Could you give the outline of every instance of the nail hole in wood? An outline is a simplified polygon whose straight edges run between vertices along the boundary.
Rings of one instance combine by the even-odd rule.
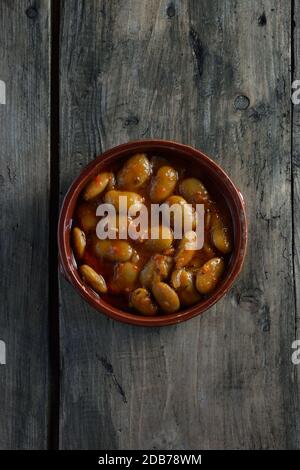
[[[175,16],[176,12],[175,7],[173,3],[170,3],[167,8],[166,13],[168,17],[169,18],[173,18]]]
[[[125,119],[123,123],[123,127],[128,127],[135,126],[139,124],[139,118],[136,116],[132,116],[130,115]]]
[[[244,95],[240,95],[236,97],[234,104],[235,109],[240,110],[245,110],[249,107],[250,103],[250,101],[248,97]]]
[[[36,8],[34,7],[30,7],[26,10],[26,14],[28,18],[32,19],[36,18],[36,17],[38,13]]]
[[[267,19],[264,11],[261,16],[258,18],[258,22],[259,26],[265,26],[267,22]]]

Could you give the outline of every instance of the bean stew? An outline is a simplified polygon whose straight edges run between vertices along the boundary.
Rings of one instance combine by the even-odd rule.
[[[79,274],[83,281],[108,303],[122,310],[146,316],[163,315],[175,312],[200,302],[211,295],[225,274],[233,244],[231,219],[227,209],[218,192],[201,180],[201,171],[196,168],[186,168],[183,161],[175,159],[139,153],[133,155],[125,161],[103,171],[89,181],[78,199],[72,226],[71,240]],[[172,215],[170,226],[158,225],[158,238],[154,239],[142,235],[137,239],[120,239],[120,228],[129,228],[134,222],[134,218],[119,214],[120,195],[126,198],[128,208],[133,206],[138,210],[143,203],[150,210],[151,204],[178,204],[182,209],[182,217],[188,217],[193,229],[197,221],[196,204],[204,204],[204,243],[201,249],[187,249],[188,237],[184,232],[180,240],[174,239]],[[97,235],[97,225],[104,217],[96,215],[98,206],[103,203],[112,204],[118,213],[112,224],[115,234],[115,239],[100,239]]]

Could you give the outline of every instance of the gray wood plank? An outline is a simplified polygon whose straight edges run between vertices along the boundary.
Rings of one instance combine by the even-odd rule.
[[[181,141],[203,149],[225,168],[245,194],[249,217],[249,249],[245,268],[237,283],[228,295],[207,313],[184,324],[167,328],[148,330],[116,323],[102,316],[88,307],[65,281],[61,280],[61,394],[60,447],[66,449],[89,448],[130,449],[294,448],[299,446],[296,425],[299,415],[296,405],[297,388],[290,356],[295,327],[292,262],[291,191],[291,169],[290,38],[290,1],[260,0],[255,2],[212,0],[177,1],[141,0],[72,2],[64,0],[61,27],[61,194],[84,165],[103,150],[131,139],[158,137]],[[235,98],[246,95],[250,105],[244,109],[245,98]]]
[[[293,165],[292,170],[293,196],[293,225],[294,233],[293,256],[294,264],[295,286],[295,331],[294,340],[300,340],[300,103],[293,106],[293,142],[292,140],[293,148],[292,161]],[[300,7],[299,2],[294,1],[293,34],[293,80],[300,80]],[[300,364],[294,366],[294,378],[298,385],[298,398],[296,402],[298,417],[300,413]],[[298,420],[297,425],[298,436],[300,436],[300,420]],[[292,89],[292,92],[298,91],[299,85],[296,89]],[[299,98],[299,92],[297,97]]]
[[[48,391],[49,387],[48,322],[48,207],[49,169],[49,87],[50,17],[48,0],[38,0],[32,8],[29,1],[15,0],[0,2],[0,79],[6,83],[6,105],[0,105],[1,212],[0,221],[0,262],[2,269],[0,280],[1,303],[0,308],[0,337],[6,344],[7,354],[6,365],[0,365],[0,449],[47,449],[48,431]]]

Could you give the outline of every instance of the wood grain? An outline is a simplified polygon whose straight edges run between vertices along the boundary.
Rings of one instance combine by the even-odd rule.
[[[90,448],[131,449],[299,448],[297,393],[295,369],[291,362],[291,345],[295,335],[295,314],[292,259],[291,124],[290,82],[291,78],[291,3],[283,0],[234,1],[187,0],[170,2],[156,0],[88,1],[63,0],[61,30],[61,139],[60,170],[62,195],[84,165],[103,150],[131,139],[155,137],[177,140],[203,149],[226,169],[245,195],[249,218],[249,247],[246,265],[240,278],[226,298],[204,315],[179,326],[148,330],[119,324],[109,320],[88,307],[65,281],[61,280],[61,388],[60,447],[66,449]]]
[[[293,109],[292,136],[292,178],[293,192],[292,196],[293,208],[293,251],[294,269],[295,291],[295,329],[294,340],[300,340],[300,104],[294,104]],[[294,8],[292,20],[293,34],[293,73],[292,80],[300,80],[300,6],[298,2],[294,2]],[[298,393],[296,402],[297,416],[300,416],[300,364],[294,366],[294,379],[298,387]],[[300,442],[300,421],[298,418],[297,425],[297,435]],[[296,90],[292,88],[292,93]]]
[[[0,79],[6,83],[6,105],[0,105],[0,149],[1,167],[0,181],[2,197],[0,223],[0,262],[2,270],[0,281],[1,300],[0,309],[0,339],[6,342],[7,356],[5,366],[0,366],[0,449],[46,449],[48,444],[48,395],[49,389],[48,318],[48,216],[49,162],[49,44],[50,40],[49,17],[49,1],[37,0],[32,7],[29,1],[17,0],[0,2]]]

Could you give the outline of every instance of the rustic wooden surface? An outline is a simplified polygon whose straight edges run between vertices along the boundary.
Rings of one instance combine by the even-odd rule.
[[[295,339],[300,340],[300,104],[293,106],[292,123],[292,196],[293,220],[293,257],[295,296]],[[293,34],[292,67],[292,81],[300,79],[300,7],[299,2],[295,2],[292,20]],[[296,412],[298,417],[300,414],[300,366],[298,366],[294,373],[294,379],[297,384],[298,396],[296,400]],[[297,423],[297,433],[300,437],[300,421],[298,418]]]
[[[6,344],[7,351],[6,366],[0,366],[0,449],[43,449],[48,447],[49,387],[48,268],[49,143],[50,139],[49,112],[49,56],[50,48],[49,5],[46,0],[36,1],[36,9],[29,9],[29,1],[0,1],[0,79],[6,83],[6,105],[0,105],[0,155],[1,163],[0,176],[1,198],[0,233],[0,263],[2,270],[0,281],[1,302],[0,307],[0,337]]]
[[[0,75],[9,83],[14,74],[12,104],[0,109],[1,117],[9,115],[8,124],[1,128],[1,155],[5,161],[1,168],[4,202],[1,218],[1,258],[3,267],[18,241],[17,257],[9,258],[10,268],[0,281],[4,299],[0,321],[0,339],[5,339],[11,355],[9,364],[0,368],[0,407],[6,411],[0,419],[0,447],[38,447],[55,446],[55,438],[49,443],[49,433],[56,434],[60,449],[223,449],[300,448],[299,412],[300,369],[291,362],[291,346],[299,333],[300,266],[298,249],[300,216],[299,203],[300,108],[291,104],[291,79],[300,79],[299,51],[300,47],[300,11],[297,2],[266,0],[245,1],[213,0],[63,0],[60,11],[60,77],[52,63],[52,80],[60,80],[60,154],[52,152],[51,184],[55,186],[59,175],[61,198],[84,165],[107,148],[129,140],[155,137],[176,140],[202,148],[228,171],[245,196],[249,220],[249,250],[243,273],[229,294],[207,313],[184,324],[160,329],[143,329],[117,323],[92,310],[64,280],[60,278],[59,319],[59,422],[49,420],[57,403],[49,398],[52,383],[49,379],[48,346],[55,344],[54,329],[47,342],[47,245],[48,151],[49,139],[48,96],[49,14],[47,1],[37,3],[38,16],[33,20],[23,15],[25,1],[1,2]],[[23,231],[13,229],[12,213],[18,213]],[[55,129],[56,105],[52,109],[52,134]]]

